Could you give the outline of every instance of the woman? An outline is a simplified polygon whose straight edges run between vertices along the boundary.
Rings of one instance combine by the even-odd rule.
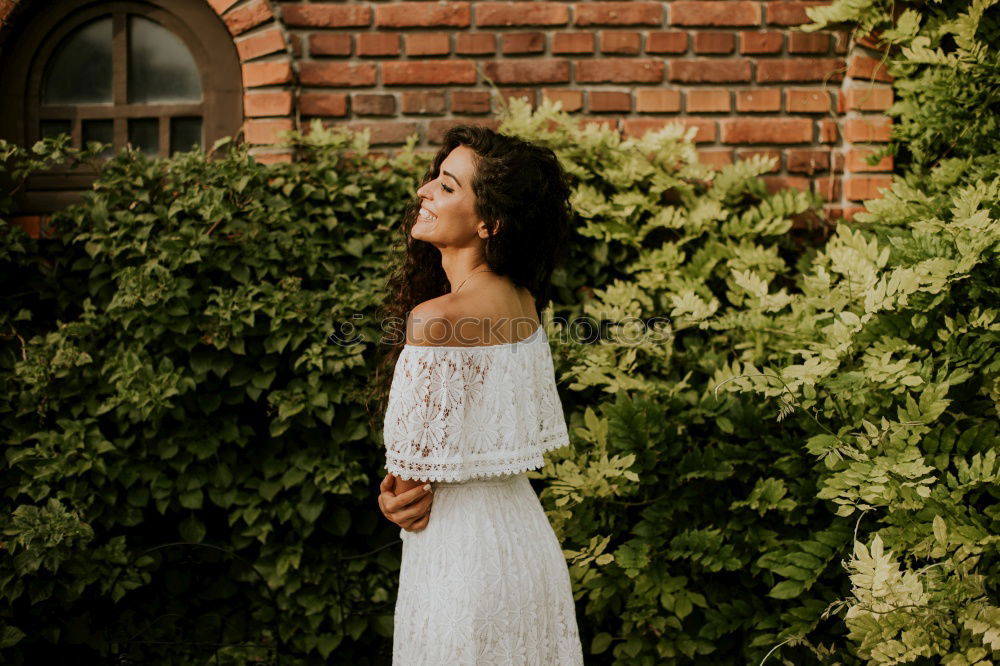
[[[570,580],[560,544],[524,471],[542,466],[544,452],[570,442],[556,387],[552,359],[540,314],[549,301],[550,277],[568,236],[568,186],[552,151],[475,125],[451,128],[405,217],[406,256],[389,282],[393,298],[382,314],[407,314],[406,344],[388,361],[393,367],[383,426],[387,474],[380,486],[379,505],[384,515],[399,526],[403,547],[393,644],[394,665],[581,665],[583,661]]]

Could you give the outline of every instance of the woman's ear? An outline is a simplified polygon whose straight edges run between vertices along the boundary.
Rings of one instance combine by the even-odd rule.
[[[490,235],[486,223],[481,221],[478,229],[477,230],[478,235],[484,240],[488,239]],[[494,224],[494,229],[493,234],[494,236],[498,234],[500,230],[500,222],[496,221]]]

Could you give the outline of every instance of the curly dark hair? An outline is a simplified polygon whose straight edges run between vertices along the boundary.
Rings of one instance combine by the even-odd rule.
[[[566,259],[570,215],[568,179],[552,149],[478,125],[457,125],[446,132],[441,147],[424,177],[421,186],[438,177],[440,166],[453,149],[461,145],[473,149],[475,172],[471,186],[476,199],[475,210],[489,231],[484,250],[486,263],[495,274],[507,276],[516,286],[527,288],[534,297],[538,318],[551,301],[551,277],[556,265]],[[419,196],[414,196],[404,210],[400,234],[391,254],[394,267],[387,282],[387,297],[376,313],[379,321],[403,326],[411,310],[419,304],[450,292],[451,287],[441,263],[440,251],[432,244],[410,236],[421,204]],[[366,401],[372,430],[380,431],[395,365],[402,348],[397,329],[392,332],[396,339],[392,344],[379,344],[375,372]],[[368,406],[373,402],[377,405],[374,411]]]

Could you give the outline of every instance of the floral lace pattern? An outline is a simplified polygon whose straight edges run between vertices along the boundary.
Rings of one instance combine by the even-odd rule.
[[[527,339],[514,343],[475,347],[457,347],[405,345],[396,362],[383,429],[387,470],[399,478],[432,481],[455,481],[518,473],[543,466],[543,452],[569,444],[567,428],[555,382],[553,362],[545,330],[540,327]]]
[[[584,666],[569,572],[560,544],[525,473],[437,485],[428,525],[415,533],[400,529],[403,547],[393,633],[392,666]]]

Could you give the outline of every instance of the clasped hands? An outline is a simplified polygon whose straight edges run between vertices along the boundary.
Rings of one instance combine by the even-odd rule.
[[[433,499],[433,492],[429,482],[405,481],[396,477],[391,472],[386,474],[380,485],[380,493],[378,497],[378,502],[380,509],[385,517],[405,530],[412,532],[421,530],[427,526],[429,520],[430,510]],[[405,486],[415,484],[409,488]]]

